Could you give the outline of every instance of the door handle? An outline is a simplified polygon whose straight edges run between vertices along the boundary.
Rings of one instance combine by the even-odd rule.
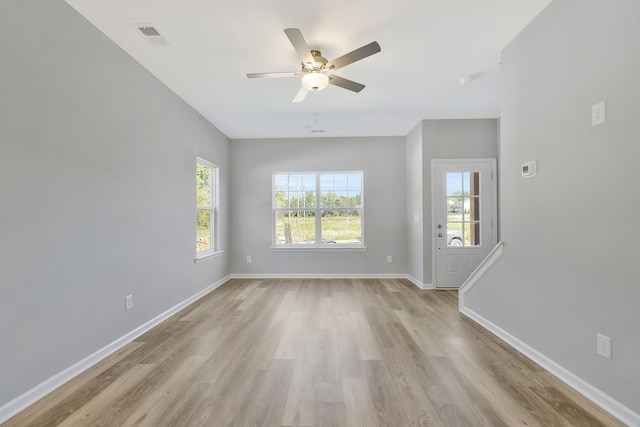
[[[438,237],[442,237],[442,233],[438,233],[437,235]]]

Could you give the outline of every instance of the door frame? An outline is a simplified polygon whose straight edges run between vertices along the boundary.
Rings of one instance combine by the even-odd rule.
[[[455,164],[474,163],[491,163],[491,189],[492,193],[491,202],[491,233],[492,241],[488,253],[490,253],[497,243],[498,226],[497,221],[498,198],[497,189],[497,158],[465,158],[463,159],[431,159],[431,229],[430,234],[432,246],[432,278],[433,288],[438,289],[448,289],[445,287],[438,287],[437,282],[437,246],[435,237],[436,221],[436,164],[441,163]]]

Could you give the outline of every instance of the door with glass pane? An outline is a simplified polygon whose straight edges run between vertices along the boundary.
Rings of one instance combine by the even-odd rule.
[[[435,286],[439,288],[459,288],[469,276],[496,245],[496,233],[492,226],[496,210],[494,200],[495,187],[493,178],[495,170],[495,159],[457,160],[432,160],[432,170],[434,175],[433,202],[434,209],[433,234],[434,248],[433,259]]]

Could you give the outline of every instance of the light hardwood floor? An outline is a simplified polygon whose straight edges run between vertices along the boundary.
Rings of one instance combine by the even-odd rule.
[[[406,280],[306,279],[235,280],[228,282],[10,420],[2,426],[384,426],[613,426],[622,425],[576,392],[457,311],[457,294],[453,291],[420,291]]]

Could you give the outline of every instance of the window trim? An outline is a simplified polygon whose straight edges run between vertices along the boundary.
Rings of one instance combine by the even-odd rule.
[[[336,251],[361,251],[366,250],[364,233],[365,223],[364,170],[353,170],[325,171],[319,170],[317,171],[277,171],[272,174],[271,199],[272,197],[271,222],[272,226],[271,239],[271,245],[270,249],[276,251],[321,251],[325,250]],[[321,197],[322,191],[320,183],[322,174],[360,174],[360,207],[356,208],[342,207],[321,207]],[[316,241],[311,244],[276,244],[276,214],[281,211],[289,211],[293,212],[302,211],[314,211],[315,215],[315,229]],[[276,205],[276,175],[302,175],[304,174],[313,174],[315,178],[315,203],[313,207],[295,208],[297,207],[278,208]],[[359,211],[361,227],[360,234],[360,243],[348,244],[338,244],[322,243],[321,213],[326,210],[339,211]]]
[[[211,169],[210,182],[211,206],[198,205],[196,196],[196,226],[195,232],[196,242],[194,263],[202,260],[216,256],[222,252],[219,248],[219,233],[218,220],[219,212],[218,208],[219,204],[219,168],[214,164],[200,157],[197,157],[196,166],[196,173],[198,166],[204,166]],[[212,217],[210,232],[211,248],[204,250],[198,250],[197,245],[198,234],[197,223],[197,212],[201,210],[210,210]]]

